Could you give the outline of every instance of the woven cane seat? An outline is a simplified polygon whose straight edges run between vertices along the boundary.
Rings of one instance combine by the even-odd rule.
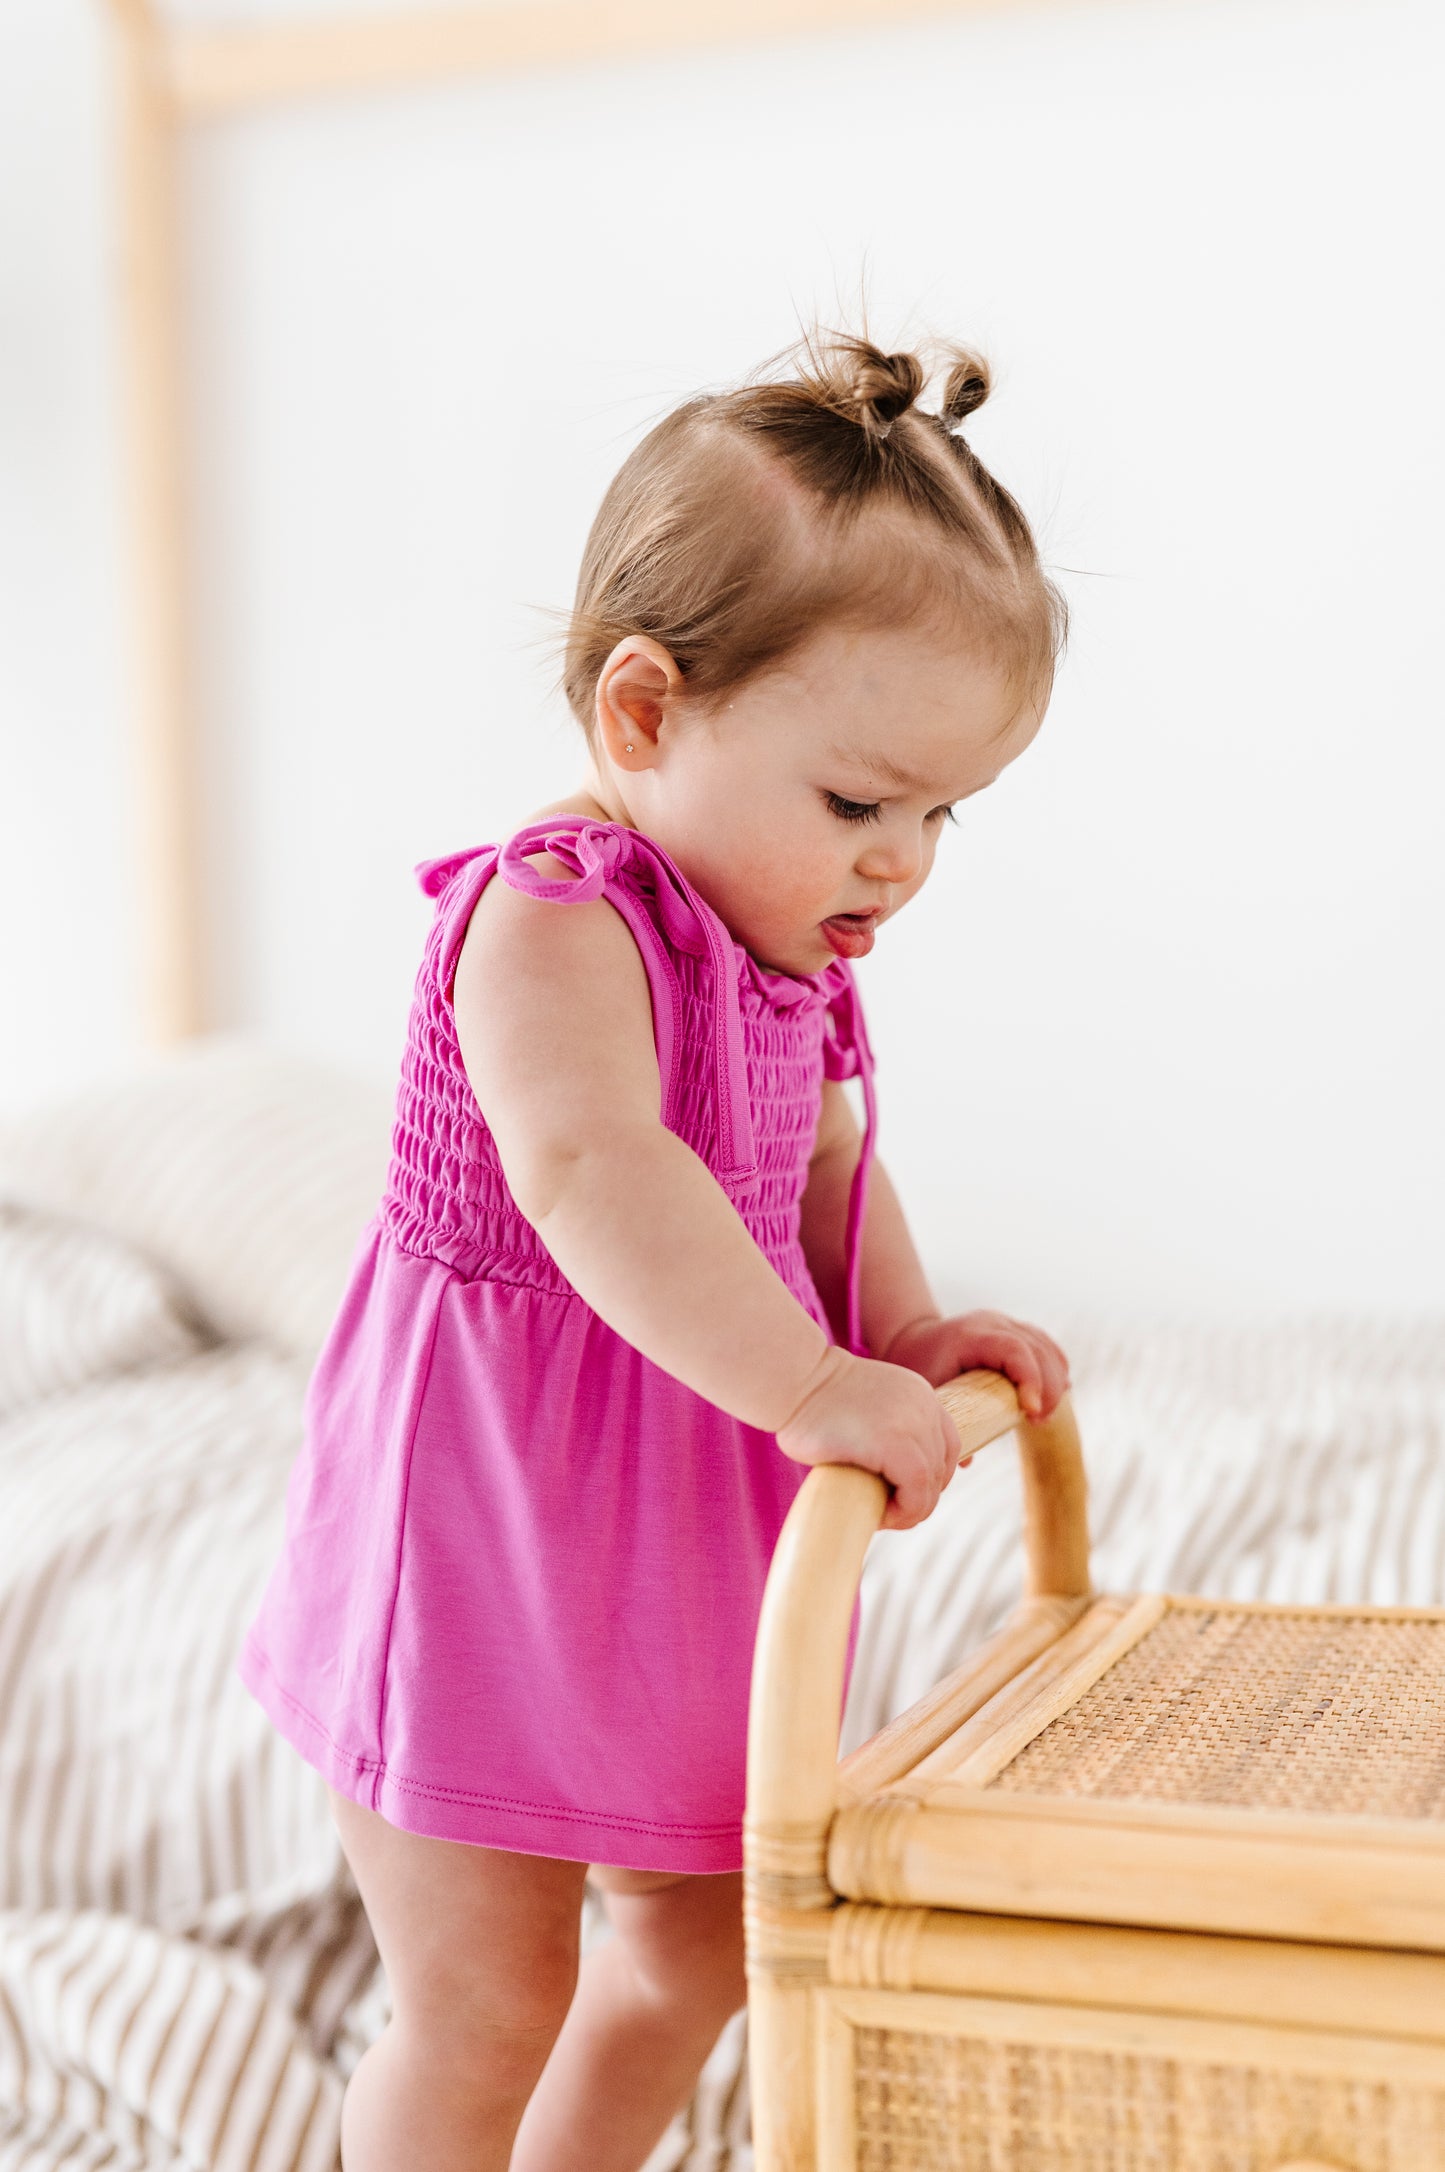
[[[995,1790],[1020,1794],[1181,1804],[1206,1804],[1317,1815],[1441,1821],[1445,1812],[1445,1619],[1175,1602],[1099,1680],[1012,1759],[989,1785]]]
[[[829,1839],[828,1870],[833,1889],[851,1898],[1271,1935],[1312,1936],[1445,1950],[1445,1614],[1406,1609],[1300,1608],[1157,1596],[1096,1599],[1066,1635],[904,1772],[841,1807]],[[1177,1875],[1187,1859],[1195,1885]]]

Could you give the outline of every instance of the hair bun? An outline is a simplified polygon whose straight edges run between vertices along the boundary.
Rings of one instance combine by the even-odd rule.
[[[929,373],[917,355],[907,351],[887,353],[862,336],[834,333],[806,343],[814,366],[813,385],[825,404],[854,423],[875,443],[887,438],[894,422],[914,405],[922,393]],[[987,399],[991,384],[987,362],[971,349],[950,344],[943,352],[950,365],[939,416],[931,419],[951,434]]]
[[[918,358],[908,351],[888,354],[860,340],[854,350],[855,362],[851,388],[852,402],[858,423],[874,438],[886,437],[894,420],[912,406],[923,389],[926,374]]]
[[[954,362],[947,379],[941,409],[942,416],[949,425],[959,425],[987,399],[991,387],[987,364],[970,350],[954,349]]]

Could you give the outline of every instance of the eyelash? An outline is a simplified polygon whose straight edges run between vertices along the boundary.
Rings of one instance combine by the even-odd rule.
[[[830,791],[825,795],[830,812],[843,821],[851,823],[864,823],[878,819],[881,809],[881,803],[859,803],[848,800]],[[940,814],[949,822],[957,822],[951,805],[933,809],[928,819]]]

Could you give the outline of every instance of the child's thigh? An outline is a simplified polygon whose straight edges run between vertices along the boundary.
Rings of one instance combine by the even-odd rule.
[[[423,1836],[394,1827],[377,1813],[328,1787],[334,1820],[383,1961],[394,2014],[400,2023],[424,2023],[430,2035],[470,2032],[482,2028],[537,2034],[560,2028],[576,1986],[585,1864]]]

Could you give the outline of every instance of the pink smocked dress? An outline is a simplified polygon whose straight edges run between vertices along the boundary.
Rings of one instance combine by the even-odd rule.
[[[847,1218],[848,1334],[858,1350],[858,1246],[874,1128],[871,1058],[850,967],[841,960],[806,978],[761,968],[655,842],[628,826],[560,814],[530,825],[511,839],[421,863],[415,873],[437,906],[411,1006],[385,1194],[355,1248],[344,1295],[306,1390],[304,1441],[289,1475],[283,1544],[239,1654],[238,1673],[283,1735],[338,1790],[408,1831],[498,1848],[643,1869],[714,1873],[741,1868],[748,1684],[762,1589],[782,1520],[807,1471],[776,1444],[661,1370],[608,1327],[571,1286],[513,1201],[459,1052],[451,999],[456,961],[472,909],[492,876],[558,905],[605,896],[627,921],[648,971],[665,1124],[704,1160],[784,1283],[833,1339],[799,1241],[799,1212],[825,1077],[861,1076],[868,1124]],[[545,849],[575,872],[549,879],[523,857]],[[847,1649],[850,1674],[859,1620],[855,1604]]]

